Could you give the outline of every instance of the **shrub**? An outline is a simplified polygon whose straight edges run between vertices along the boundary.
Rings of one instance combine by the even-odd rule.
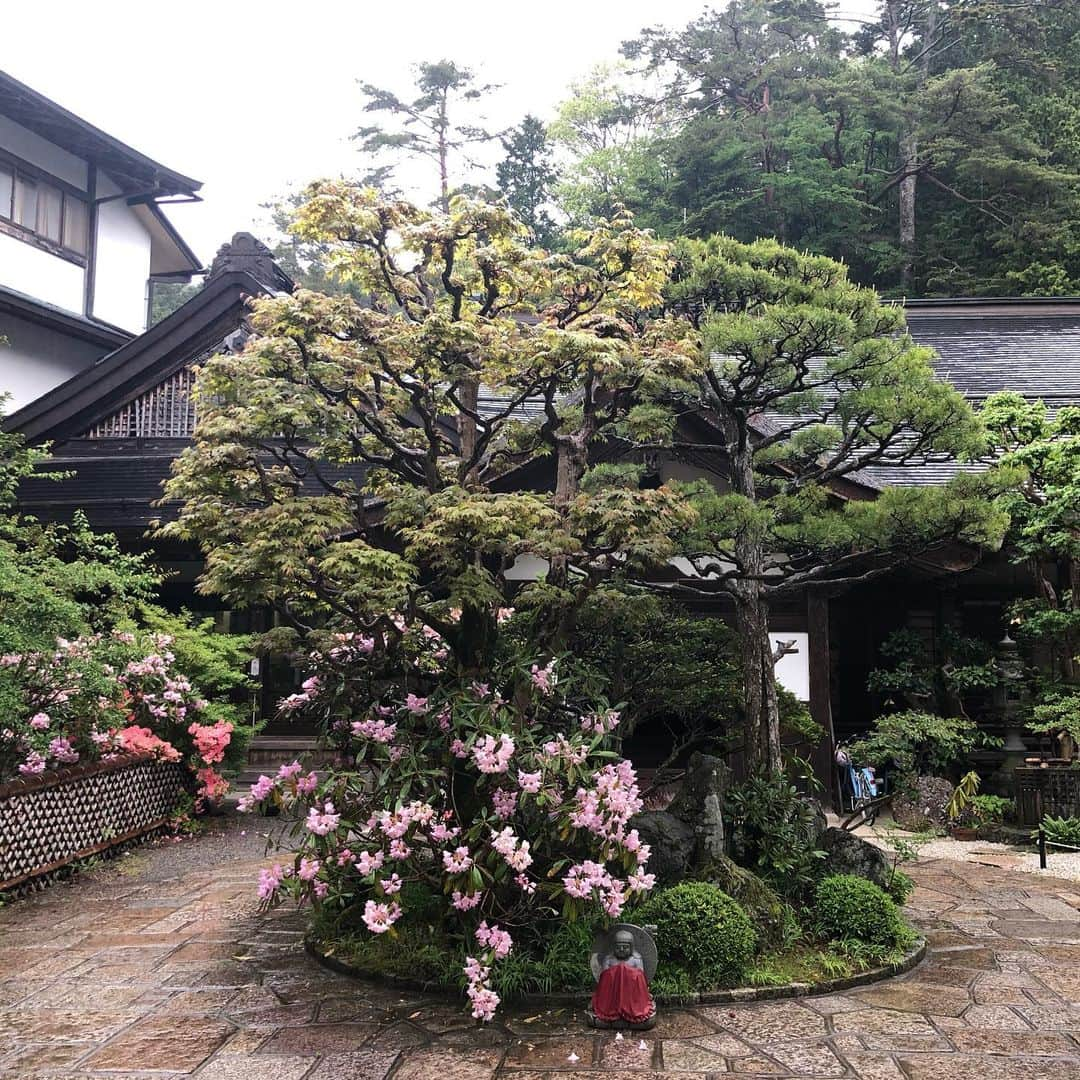
[[[770,773],[753,775],[729,792],[724,811],[731,827],[732,855],[736,863],[754,872],[779,894],[786,897],[800,897],[808,892],[819,873],[819,865],[826,853],[817,847],[821,823],[820,810],[785,777]]]
[[[852,875],[833,875],[823,879],[817,887],[814,905],[818,926],[823,935],[835,940],[854,939],[874,946],[895,947],[905,939],[906,931],[895,902],[879,887],[866,879]]]
[[[970,811],[973,818],[979,825],[1003,823],[1011,818],[1014,812],[1014,803],[1012,799],[991,795],[975,795],[970,800]]]
[[[679,972],[684,972],[694,989],[704,990],[739,984],[745,977],[756,946],[756,936],[750,918],[738,903],[715,886],[702,882],[684,882],[656,894],[634,914],[640,923],[656,925],[658,948],[669,983],[680,986],[685,982]]]
[[[913,879],[904,872],[894,868],[885,886],[885,893],[899,906],[903,906],[913,890],[915,886]]]
[[[1045,816],[1042,820],[1042,826],[1048,842],[1071,846],[1080,847],[1080,818],[1074,817],[1061,817]]]
[[[184,672],[178,668],[168,635],[116,630],[110,635],[79,636],[70,641],[59,637],[52,650],[0,655],[0,688],[11,707],[0,735],[0,781],[16,775],[31,776],[59,766],[97,760],[118,752],[148,752],[163,760],[185,760],[197,780],[197,798],[219,799],[229,788],[218,767],[237,764],[240,743],[233,739],[233,724],[206,714],[208,704]]]
[[[965,718],[941,716],[916,710],[907,710],[878,717],[874,722],[872,731],[849,747],[853,760],[864,761],[878,767],[894,766],[901,775],[909,778],[922,773],[944,773],[976,745],[984,745],[988,742],[973,721]]]
[[[516,616],[512,609],[458,611],[444,606],[433,617],[445,631],[397,615],[373,631],[328,633],[306,659],[311,675],[280,707],[287,716],[303,712],[322,723],[331,741],[356,767],[335,774],[302,776],[298,762],[258,781],[240,802],[241,811],[274,805],[300,811],[293,829],[292,858],[260,873],[259,894],[270,905],[293,895],[380,936],[414,915],[405,884],[422,884],[425,911],[437,900],[439,932],[460,946],[456,972],[465,974],[474,1017],[490,1020],[500,997],[534,988],[535,982],[563,978],[561,953],[553,959],[554,973],[537,969],[561,922],[602,914],[611,920],[653,888],[654,879],[644,868],[651,851],[628,822],[642,807],[634,770],[610,745],[621,714],[595,698],[568,663],[515,653],[509,633],[482,681],[452,660],[451,644],[480,625],[492,638]],[[392,962],[381,946],[368,952],[383,966]]]

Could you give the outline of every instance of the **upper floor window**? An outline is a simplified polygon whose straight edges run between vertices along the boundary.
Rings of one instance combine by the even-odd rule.
[[[6,160],[0,160],[0,223],[9,223],[30,234],[27,238],[43,242],[43,246],[79,256],[86,257],[88,241],[88,206],[86,200],[32,170]]]

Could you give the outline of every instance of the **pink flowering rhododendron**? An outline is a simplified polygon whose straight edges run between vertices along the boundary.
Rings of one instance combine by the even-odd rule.
[[[228,721],[199,719],[208,706],[188,677],[178,670],[170,636],[144,631],[116,631],[57,640],[51,650],[4,654],[0,666],[16,693],[16,709],[8,726],[12,736],[0,740],[0,781],[13,774],[34,775],[52,769],[128,755],[149,756],[160,762],[184,762],[196,778],[198,795],[223,794],[226,784],[216,767],[225,761],[233,729]]]
[[[413,915],[414,898],[421,894],[474,950],[462,973],[472,1016],[490,1021],[499,1003],[491,975],[513,950],[534,948],[564,911],[615,918],[652,887],[647,848],[629,823],[642,804],[633,767],[614,756],[608,742],[619,715],[604,702],[578,700],[573,666],[555,656],[541,661],[510,658],[481,671],[453,669],[456,627],[473,625],[477,616],[442,609],[434,625],[393,614],[359,637],[327,634],[327,647],[309,653],[311,672],[301,692],[307,703],[286,702],[286,714],[302,708],[317,718],[346,770],[326,770],[311,783],[297,762],[258,780],[240,803],[243,810],[272,805],[289,808],[294,855],[290,873],[273,874],[259,887],[262,899],[276,903],[286,894],[348,917],[348,924],[391,939],[418,917],[432,925],[431,911]],[[491,612],[491,627],[508,620]]]

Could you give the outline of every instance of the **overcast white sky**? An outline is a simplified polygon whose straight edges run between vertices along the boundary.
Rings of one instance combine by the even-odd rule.
[[[203,182],[203,203],[170,208],[170,217],[205,261],[235,230],[267,231],[264,204],[315,177],[359,172],[364,164],[349,137],[364,120],[357,80],[407,93],[412,63],[446,57],[475,69],[483,81],[504,84],[486,108],[492,128],[514,124],[528,111],[547,119],[570,81],[585,75],[596,63],[617,60],[619,44],[649,24],[684,25],[704,9],[705,0],[614,0],[546,0],[533,4],[479,0],[458,3],[427,0],[309,0],[305,2],[196,0],[168,6],[130,0],[64,1],[44,6],[4,4],[0,67],[87,120],[166,165]],[[842,0],[842,11],[868,11],[874,0]]]

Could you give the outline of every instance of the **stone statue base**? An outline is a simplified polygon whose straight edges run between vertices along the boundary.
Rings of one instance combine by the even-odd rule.
[[[616,1030],[645,1031],[653,1029],[657,1022],[657,1014],[655,1008],[652,1014],[646,1020],[636,1023],[623,1020],[608,1021],[597,1018],[590,1007],[586,1009],[586,1022],[589,1027],[599,1030]]]

